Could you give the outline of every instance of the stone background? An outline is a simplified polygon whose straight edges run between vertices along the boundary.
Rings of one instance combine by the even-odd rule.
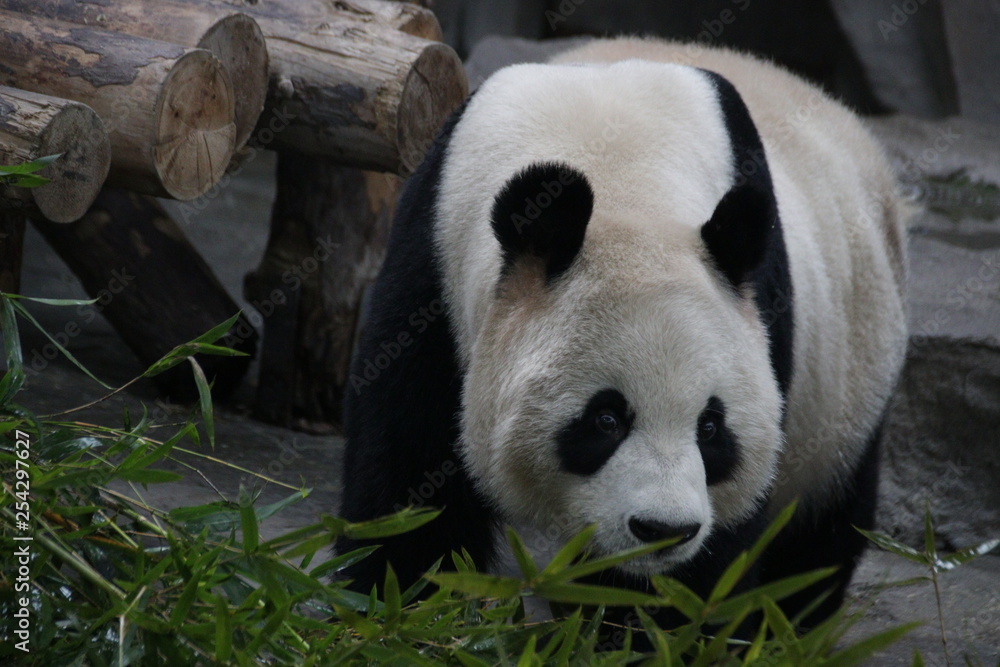
[[[536,42],[539,38],[639,32],[730,44],[767,54],[819,82],[860,109],[875,113],[868,121],[889,154],[910,199],[919,210],[910,227],[910,323],[912,336],[906,369],[891,412],[885,439],[879,529],[915,546],[922,544],[922,515],[928,503],[935,518],[938,548],[952,550],[1000,536],[1000,138],[1000,0],[834,0],[829,3],[765,3],[761,0],[710,0],[685,3],[629,3],[595,0],[497,2],[438,0],[436,7],[449,40],[466,56],[473,85],[503,64],[540,60],[567,41]],[[304,523],[338,506],[340,438],[308,435],[261,424],[246,417],[256,375],[252,371],[241,391],[217,413],[217,456],[286,483],[313,487],[310,497],[269,521],[262,532],[272,535]],[[197,205],[168,203],[186,232],[236,300],[242,303],[242,278],[262,256],[273,192],[273,156],[263,153],[213,199]],[[923,574],[917,567],[892,555],[870,549],[855,578],[853,602],[863,619],[848,633],[853,639],[914,618],[929,621],[871,664],[910,665],[914,648],[921,650],[928,665],[945,664],[931,584],[886,588],[887,584]],[[990,555],[941,575],[946,634],[952,662],[991,665],[1000,660],[1000,556]],[[39,306],[33,310],[49,331],[62,331],[72,321],[82,328],[68,347],[106,382],[119,385],[144,370],[104,320],[85,311]],[[38,414],[55,413],[99,397],[104,392],[62,359],[44,359],[46,341],[39,333],[22,331],[26,362],[36,364],[20,400]],[[85,298],[77,281],[36,233],[28,231],[23,292],[32,296]],[[76,415],[105,424],[120,424],[123,403],[136,412],[144,402],[160,424],[182,423],[188,408],[162,402],[151,385],[139,383],[133,392]],[[217,492],[195,474],[181,482],[140,490],[150,502],[170,506],[217,500]],[[253,477],[201,461],[192,462],[224,493],[235,495],[239,484],[255,484]],[[261,489],[266,502],[287,495],[288,490],[271,484]]]

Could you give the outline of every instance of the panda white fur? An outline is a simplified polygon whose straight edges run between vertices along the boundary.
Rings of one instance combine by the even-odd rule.
[[[871,526],[875,500],[878,431],[905,352],[903,227],[893,179],[880,150],[852,113],[807,83],[768,63],[734,52],[642,39],[598,40],[545,64],[509,66],[493,75],[449,121],[403,195],[356,357],[345,406],[347,443],[342,514],[353,521],[374,518],[413,503],[446,508],[440,517],[415,532],[393,538],[348,573],[361,591],[381,583],[388,560],[404,584],[411,583],[437,559],[465,548],[483,568],[496,562],[501,524],[512,523],[569,534],[596,523],[593,550],[607,553],[678,535],[682,543],[624,566],[618,577],[639,586],[650,574],[668,571],[704,594],[733,557],[753,542],[776,511],[798,496],[800,511],[746,585],[826,565],[841,565],[837,589],[812,618],[818,621],[838,605],[864,541],[850,525]],[[379,359],[388,344],[398,345],[398,359]],[[373,381],[363,370],[377,361],[381,371]],[[802,596],[785,607],[796,612],[808,600]],[[360,544],[343,539],[341,552]]]

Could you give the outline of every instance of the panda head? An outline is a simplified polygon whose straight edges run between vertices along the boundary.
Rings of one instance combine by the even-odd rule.
[[[567,536],[595,523],[594,552],[607,554],[667,538],[679,538],[676,545],[625,564],[623,570],[641,576],[669,570],[695,556],[715,529],[740,523],[758,510],[771,482],[781,444],[782,397],[770,362],[767,330],[754,301],[752,276],[765,262],[777,213],[769,183],[735,182],[701,224],[675,224],[650,218],[649,212],[602,206],[586,174],[567,163],[538,161],[512,174],[492,201],[491,222],[502,266],[468,359],[464,383],[460,452],[479,490],[507,521],[528,525],[545,534]]]

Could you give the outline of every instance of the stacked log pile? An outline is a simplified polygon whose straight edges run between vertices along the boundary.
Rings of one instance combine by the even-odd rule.
[[[40,173],[53,182],[30,191],[0,185],[0,222],[17,231],[16,216],[28,214],[89,289],[99,289],[124,257],[130,262],[154,252],[165,256],[127,266],[156,275],[135,284],[143,293],[114,301],[103,311],[142,360],[188,338],[191,327],[181,325],[191,307],[203,308],[193,320],[198,325],[226,319],[237,309],[177,227],[147,195],[192,200],[219,186],[226,171],[241,159],[243,144],[279,151],[278,194],[267,255],[247,281],[247,299],[261,295],[277,276],[315,252],[315,239],[336,238],[336,260],[288,293],[281,314],[265,313],[264,369],[257,404],[259,414],[274,421],[327,431],[339,421],[339,397],[363,289],[379,265],[399,178],[416,167],[439,126],[468,93],[464,70],[455,52],[438,41],[442,32],[433,14],[421,5],[381,0],[120,0],[97,3],[87,0],[0,0],[0,166],[57,154],[62,156]],[[253,349],[257,335],[244,319],[233,336],[244,349]],[[140,312],[164,324],[155,337],[131,322]],[[295,345],[297,361],[281,372],[277,351]],[[232,386],[242,370],[221,370],[217,385]],[[0,234],[6,258],[18,233]],[[170,380],[163,390],[178,396],[186,389]],[[176,298],[179,293],[202,303],[184,305]]]

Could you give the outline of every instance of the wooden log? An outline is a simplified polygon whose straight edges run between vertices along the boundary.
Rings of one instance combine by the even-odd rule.
[[[289,127],[276,137],[275,148],[336,158],[344,165],[406,173],[416,168],[432,141],[437,130],[454,108],[468,95],[468,85],[461,62],[450,46],[410,36],[394,30],[370,28],[365,36],[352,32],[348,27],[331,25],[326,31],[268,38],[277,98],[269,96],[268,107],[293,119]]]
[[[374,23],[432,41],[442,41],[442,31],[439,23],[433,12],[420,4],[382,0],[218,0],[234,8],[262,19],[290,21],[312,29],[319,29],[329,20],[342,20],[346,16],[363,23]],[[184,0],[188,2],[196,2],[200,4],[203,0]]]
[[[256,124],[264,105],[268,82],[268,58],[263,34],[255,21],[248,15],[234,11],[211,14],[201,10],[197,5],[167,0],[157,0],[155,4],[138,0],[118,0],[108,3],[95,3],[91,0],[0,0],[0,8],[27,14],[80,24],[115,32],[124,33],[207,50],[214,54],[226,70],[234,84],[234,120],[236,127],[235,145],[237,149],[245,144]]]
[[[15,294],[20,294],[21,273],[25,227],[26,220],[24,214],[17,211],[5,210],[0,212],[0,292]]]
[[[104,189],[86,216],[68,226],[33,220],[36,227],[80,280],[89,296],[97,299],[102,313],[143,364],[149,365],[177,345],[191,340],[237,313],[240,308],[227,293],[208,266],[186,238],[181,229],[153,198],[121,190]],[[223,398],[237,386],[250,362],[250,357],[197,356],[207,377],[215,380],[214,393]],[[189,400],[197,396],[189,368],[182,365],[153,378],[161,392],[176,400]],[[242,315],[231,332],[232,347],[253,355],[258,336]]]
[[[39,214],[54,222],[70,222],[82,216],[94,201],[108,174],[110,163],[110,140],[100,117],[89,107],[80,103],[0,86],[0,165],[22,164],[44,156],[60,154],[58,159],[38,174],[50,179],[50,183],[34,188],[22,188],[0,184],[0,208],[15,208],[31,214]]]
[[[265,318],[260,373],[254,408],[256,418],[309,432],[334,432],[341,427],[341,403],[348,380],[349,364],[363,291],[374,278],[383,258],[400,179],[396,176],[340,166],[331,158],[278,153],[277,198],[273,209],[271,234],[263,260],[257,270],[246,277],[244,295]]]
[[[290,0],[262,0],[257,5],[237,5],[255,17],[265,35],[270,58],[270,88],[263,118],[279,117],[290,121],[285,130],[269,134],[268,147],[302,154],[331,156],[346,166],[407,173],[418,165],[441,124],[468,94],[468,84],[460,58],[449,46],[401,32],[396,26],[437,36],[436,20],[420,7],[411,6],[409,15],[392,7],[364,12],[364,6],[379,7],[374,0],[348,0],[322,3],[312,0],[297,5]],[[215,11],[231,10],[234,5],[208,0],[184,0]],[[406,21],[419,13],[419,20]]]
[[[94,108],[108,127],[113,152],[109,183],[152,194],[186,200],[204,193],[224,172],[234,150],[235,133],[233,92],[229,77],[217,59],[207,51],[149,39],[0,10],[0,53],[5,54],[0,72],[0,84],[80,101]]]

